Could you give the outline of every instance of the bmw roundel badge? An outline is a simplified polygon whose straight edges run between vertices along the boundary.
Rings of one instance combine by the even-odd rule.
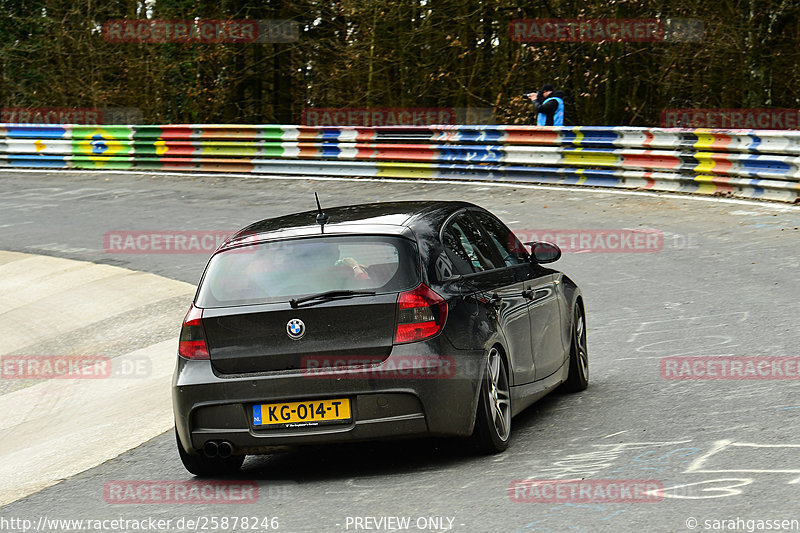
[[[299,340],[305,335],[306,329],[304,322],[301,320],[296,318],[292,319],[287,323],[286,330],[289,337],[295,340]]]

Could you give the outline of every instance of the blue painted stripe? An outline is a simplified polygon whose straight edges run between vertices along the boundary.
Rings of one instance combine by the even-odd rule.
[[[747,135],[750,137],[750,144],[748,148],[749,151],[753,152],[757,152],[759,151],[759,147],[761,143],[761,138],[756,135],[751,133],[751,134]]]
[[[489,162],[502,162],[504,154],[498,146],[460,146],[440,145],[436,147],[437,153],[436,161],[463,161],[468,162],[472,161]]]
[[[343,130],[336,128],[338,129],[326,129],[322,130],[322,134],[321,137],[324,142],[338,141]]]
[[[459,142],[468,142],[495,143],[502,142],[506,135],[505,130],[502,126],[465,126],[460,125],[450,128],[441,128],[431,127],[432,133],[443,133],[451,136],[452,139]]]
[[[560,132],[561,138],[561,143],[568,143],[572,144],[576,141],[578,136],[576,132],[571,129],[567,129]]]
[[[454,138],[459,142],[481,142],[483,139],[484,132],[471,129],[456,132]]]
[[[39,126],[15,125],[11,124],[6,126],[6,136],[9,138],[21,138],[44,139],[55,139],[64,138],[68,131],[66,128],[58,126]]]
[[[760,186],[760,181],[762,181],[758,179],[754,179],[749,182],[750,187],[753,189],[752,196],[758,197],[762,196],[765,192],[764,188]]]
[[[470,174],[491,179],[505,178],[522,179],[526,181],[538,181],[549,183],[576,184],[583,180],[585,185],[604,186],[614,186],[622,183],[622,179],[616,175],[614,170],[593,170],[580,173],[575,168],[563,167],[534,167],[514,165],[474,165],[453,164],[449,165],[437,165],[437,169],[442,177],[456,177]]]
[[[320,145],[322,157],[337,158],[341,154],[341,150],[338,143],[323,143]]]
[[[17,167],[57,168],[63,168],[67,166],[67,162],[66,158],[57,156],[15,155],[9,154],[7,159],[10,166]]]
[[[580,141],[580,145],[598,145],[602,146],[606,145],[613,146],[620,138],[619,134],[615,131],[605,128],[598,129],[590,128],[581,128],[580,133],[584,136]]]
[[[747,155],[738,160],[743,170],[753,175],[757,175],[765,173],[784,175],[788,174],[794,169],[793,165],[767,157],[760,155]]]

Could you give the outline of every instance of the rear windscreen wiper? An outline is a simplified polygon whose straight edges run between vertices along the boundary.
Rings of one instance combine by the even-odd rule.
[[[330,298],[350,297],[360,295],[376,295],[375,291],[359,290],[333,290],[290,300],[290,304],[292,308],[297,308],[302,303],[314,300],[322,300]]]

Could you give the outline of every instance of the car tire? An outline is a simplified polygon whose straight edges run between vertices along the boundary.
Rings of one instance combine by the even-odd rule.
[[[572,339],[570,351],[569,370],[568,378],[562,386],[564,391],[569,392],[578,392],[584,390],[588,387],[589,371],[589,366],[587,342],[586,338],[585,315],[582,306],[576,303],[575,308],[572,330]]]
[[[210,458],[200,454],[190,454],[186,452],[180,442],[176,428],[175,432],[176,442],[181,461],[186,469],[192,474],[199,477],[212,477],[230,475],[236,473],[242,465],[246,455],[232,455],[226,458]]]
[[[482,453],[499,453],[508,448],[511,431],[511,404],[507,365],[503,356],[497,348],[493,346],[486,359],[486,367],[481,387],[472,439],[477,450]]]

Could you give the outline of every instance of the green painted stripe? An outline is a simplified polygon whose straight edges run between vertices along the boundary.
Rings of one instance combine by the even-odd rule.
[[[74,125],[71,128],[71,139],[98,139],[96,138],[127,140],[132,136],[133,128],[129,126],[100,126]]]
[[[145,139],[150,139],[155,140],[160,139],[163,133],[163,129],[161,126],[153,125],[151,126],[144,125],[140,126],[133,126],[133,133],[132,137],[136,140]]]

